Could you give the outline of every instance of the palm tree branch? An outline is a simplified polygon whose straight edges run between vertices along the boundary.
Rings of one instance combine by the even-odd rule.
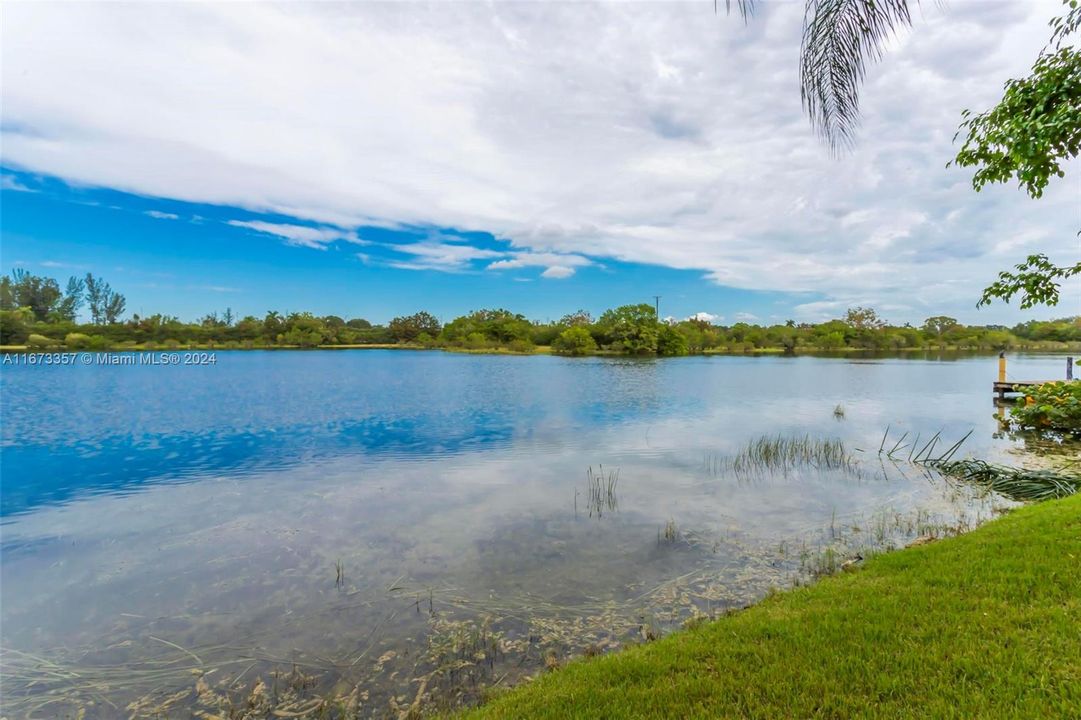
[[[884,42],[897,32],[898,27],[911,25],[909,0],[808,0],[805,15],[800,65],[801,98],[812,125],[834,150],[850,146],[859,120],[859,92],[869,63],[880,59]]]

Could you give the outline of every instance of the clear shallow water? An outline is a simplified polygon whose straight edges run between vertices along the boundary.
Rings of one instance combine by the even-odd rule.
[[[424,691],[447,703],[471,697],[474,683],[509,682],[591,646],[601,650],[658,634],[694,615],[738,607],[869,546],[898,544],[926,532],[971,526],[1003,504],[876,456],[884,430],[957,439],[972,429],[963,453],[1012,463],[1018,443],[998,432],[990,389],[998,359],[984,356],[946,360],[695,357],[659,361],[490,356],[370,350],[294,352],[217,352],[217,365],[197,367],[15,367],[2,372],[1,630],[5,711],[55,718],[63,700],[105,716],[144,695],[158,702],[191,685],[193,667],[240,688],[281,663],[319,676],[322,689],[362,687],[366,712],[377,717],[414,700],[420,676],[431,676]],[[765,434],[840,438],[858,462],[855,469],[796,468],[786,473],[734,473],[726,464],[746,443]],[[1055,356],[1011,357],[1013,378],[1061,378],[1065,359]],[[587,468],[603,476],[619,471],[613,498],[596,512],[589,495]],[[500,635],[481,662],[470,642]],[[465,654],[469,667],[437,673]],[[171,706],[178,713],[194,700],[186,696]]]

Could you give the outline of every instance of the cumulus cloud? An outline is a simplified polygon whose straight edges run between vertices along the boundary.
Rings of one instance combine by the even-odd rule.
[[[718,321],[723,320],[723,316],[717,315],[702,311],[689,315],[685,320],[694,321],[698,321],[710,323],[714,323]]]
[[[232,226],[253,230],[260,233],[272,235],[284,239],[286,244],[323,250],[330,244],[340,240],[362,245],[368,243],[357,238],[355,233],[336,228],[303,226],[299,225],[258,221],[247,221],[231,220],[226,223]]]
[[[1023,75],[1048,38],[1047,19],[1062,11],[1059,1],[960,0],[926,8],[868,75],[859,147],[837,160],[812,136],[800,107],[797,72],[802,3],[765,3],[747,25],[697,4],[281,4],[11,4],[3,13],[3,143],[6,162],[31,171],[152,196],[243,207],[341,227],[411,225],[486,231],[510,241],[515,252],[607,258],[695,270],[719,284],[741,288],[817,292],[827,302],[861,301],[924,310],[968,309],[994,274],[1036,247],[1063,261],[1076,259],[1078,163],[1036,203],[1011,186],[973,192],[966,171],[946,168],[962,108],[983,109],[996,102],[1005,79]],[[457,270],[495,255],[464,258],[438,250],[408,253],[399,266]],[[297,223],[272,232],[294,244],[322,248],[343,236]],[[557,275],[584,266],[563,262],[543,265]]]

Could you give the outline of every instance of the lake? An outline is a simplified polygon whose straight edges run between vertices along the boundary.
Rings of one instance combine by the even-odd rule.
[[[150,716],[249,692],[256,678],[306,691],[346,695],[374,718],[418,701],[450,705],[473,700],[485,685],[512,683],[568,658],[648,640],[699,616],[714,616],[829,571],[857,555],[971,527],[1011,504],[944,480],[907,461],[909,443],[940,433],[942,450],[972,431],[957,454],[1016,464],[1024,442],[1002,432],[992,413],[997,357],[912,358],[700,357],[654,360],[463,355],[433,351],[217,351],[214,366],[11,367],[2,373],[2,688],[9,717],[59,717],[83,707],[89,717]],[[740,451],[765,436],[790,439],[797,451],[827,440],[843,444],[844,462],[809,456],[779,463]],[[1012,378],[1063,378],[1064,356],[1011,355]]]

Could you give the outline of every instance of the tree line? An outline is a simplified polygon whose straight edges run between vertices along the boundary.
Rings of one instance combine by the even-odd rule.
[[[481,309],[443,323],[427,310],[396,318],[383,326],[364,319],[269,311],[262,317],[236,317],[230,308],[189,323],[163,314],[123,318],[125,299],[106,282],[91,275],[70,278],[62,292],[58,281],[17,269],[0,280],[0,345],[40,348],[83,349],[208,347],[227,348],[355,346],[388,345],[474,351],[533,352],[542,347],[564,355],[616,354],[673,356],[713,352],[779,352],[863,350],[882,351],[946,348],[992,350],[1016,348],[1059,349],[1081,344],[1081,317],[1028,322],[1009,328],[997,325],[972,326],[947,316],[928,317],[920,326],[889,324],[872,308],[852,308],[841,318],[820,323],[786,322],[768,325],[739,322],[727,326],[702,319],[659,320],[652,304],[632,304],[605,311],[597,319],[583,309],[554,321],[536,321],[505,309]],[[79,322],[84,307],[91,322]]]

